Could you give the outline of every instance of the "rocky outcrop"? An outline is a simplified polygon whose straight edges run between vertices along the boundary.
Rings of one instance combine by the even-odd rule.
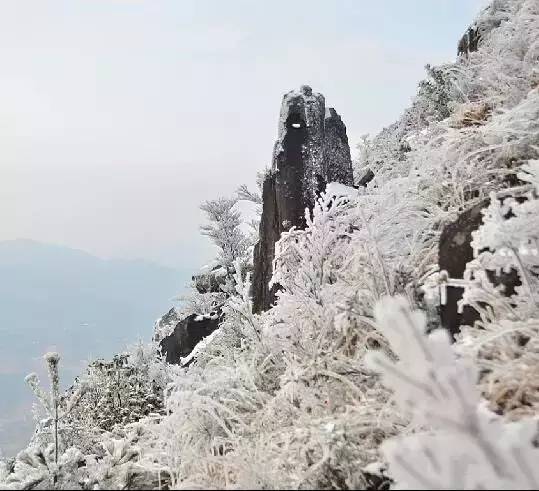
[[[467,263],[473,259],[473,250],[471,246],[472,234],[482,223],[482,216],[481,211],[488,203],[480,203],[461,214],[456,221],[447,225],[442,232],[439,243],[439,264],[440,270],[445,270],[450,278],[462,279]],[[458,302],[462,297],[462,288],[447,287],[446,304],[440,306],[441,321],[443,326],[454,336],[459,332],[461,325],[473,325],[479,317],[476,311],[468,306],[464,307],[462,313],[458,312]]]
[[[222,315],[221,309],[218,309],[206,315],[201,315],[193,314],[179,321],[174,328],[173,332],[162,339],[160,345],[168,363],[177,364],[181,364],[181,359],[188,357],[198,343],[217,329],[219,325]]]
[[[269,289],[276,243],[282,232],[294,227],[301,228],[305,227],[305,209],[313,206],[317,197],[329,182],[337,182],[351,186],[353,182],[351,158],[345,126],[341,118],[334,109],[325,107],[325,99],[321,94],[313,93],[310,87],[304,85],[300,90],[287,93],[283,99],[280,115],[278,137],[275,144],[271,171],[267,174],[263,183],[263,210],[259,231],[259,241],[254,250],[253,293],[254,311],[259,312],[270,307],[275,297],[276,287]],[[193,314],[182,319],[174,308],[156,323],[155,340],[159,342],[168,363],[179,364],[189,356],[197,344],[218,328],[222,315],[220,308],[205,316]],[[220,268],[193,276],[193,284],[199,293],[218,293],[231,273]]]
[[[450,278],[462,279],[467,263],[473,259],[473,250],[471,246],[472,232],[478,229],[482,223],[482,215],[481,210],[489,205],[488,199],[461,213],[457,220],[447,225],[441,233],[439,244],[439,270],[445,270]],[[447,329],[453,337],[458,334],[462,325],[473,325],[479,316],[476,310],[468,306],[463,307],[462,313],[458,313],[458,302],[462,297],[462,288],[452,286],[447,288],[446,303],[440,306],[441,322],[443,327]],[[517,272],[513,270],[508,273],[497,275],[493,272],[487,271],[489,279],[496,286],[503,285],[505,294],[509,296],[515,294],[515,287],[521,284]]]
[[[458,56],[467,56],[471,53],[477,51],[480,47],[482,42],[492,30],[498,28],[502,23],[510,18],[509,3],[505,4],[502,2],[493,2],[483,10],[474,24],[469,27],[459,41],[457,51]]]
[[[375,176],[373,171],[369,168],[361,175],[357,182],[357,187],[366,187],[370,181],[371,182],[374,178]]]
[[[324,152],[325,176],[326,182],[337,182],[352,186],[353,182],[353,174],[351,160],[350,150],[346,131],[346,127],[341,118],[334,108],[326,109],[324,125]]]
[[[460,39],[458,44],[457,53],[458,56],[467,55],[472,52],[477,51],[479,45],[480,35],[479,29],[474,25],[469,27],[462,37]]]
[[[172,308],[155,323],[153,339],[160,345],[162,353],[168,363],[187,365],[184,359],[183,364],[181,359],[189,356],[197,344],[218,328],[222,315],[221,306],[217,306],[211,313],[203,315],[194,314],[187,316]],[[194,287],[200,294],[221,293],[223,298],[219,300],[215,297],[217,302],[224,301],[226,294],[222,291],[221,286],[225,285],[228,272],[224,267],[215,267],[209,271],[201,273],[192,277]]]
[[[275,176],[270,174],[265,179],[263,183],[263,212],[259,228],[259,242],[254,246],[253,260],[254,268],[252,285],[253,307],[253,312],[258,313],[269,308],[275,297],[276,289],[274,284],[270,289],[269,284],[272,274],[272,263],[275,253],[275,244],[278,239],[283,228],[282,223],[279,219]]]
[[[345,126],[341,118],[333,108],[326,108],[324,96],[315,92],[308,86],[302,86],[300,91],[291,91],[284,96],[280,114],[278,136],[274,149],[272,166],[263,183],[263,210],[259,230],[259,240],[254,251],[253,294],[253,308],[255,312],[266,310],[273,304],[277,286],[269,288],[272,272],[272,264],[275,252],[275,243],[280,237],[281,233],[293,227],[305,228],[305,208],[312,208],[319,193],[323,191],[327,183],[334,181],[353,186],[353,179],[350,152]]]

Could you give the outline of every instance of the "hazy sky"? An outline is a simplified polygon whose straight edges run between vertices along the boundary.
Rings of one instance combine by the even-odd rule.
[[[479,8],[479,0],[285,0],[258,1],[236,0],[34,0],[0,0],[0,240],[24,237],[76,247],[104,257],[143,257],[171,265],[199,267],[211,252],[206,240],[197,235],[202,216],[197,207],[202,200],[231,194],[240,183],[253,184],[256,172],[270,163],[282,93],[306,83],[325,95],[328,105],[334,106],[346,122],[350,143],[355,144],[363,133],[374,133],[393,121],[410,101],[425,64],[453,60],[458,39]]]

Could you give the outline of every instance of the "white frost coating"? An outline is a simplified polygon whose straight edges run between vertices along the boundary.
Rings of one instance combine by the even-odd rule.
[[[210,319],[214,320],[218,318],[219,316],[218,312],[214,310],[212,312],[204,314],[199,314],[195,317],[194,321],[196,322],[200,322],[206,319]]]
[[[363,468],[363,471],[370,474],[382,476],[385,470],[386,470],[386,466],[383,463],[379,462],[374,462],[369,464]]]
[[[177,310],[174,307],[173,311],[175,315],[171,316],[167,318],[170,313],[170,311],[166,314],[155,321],[153,331],[153,338],[155,342],[159,342],[166,337],[173,333],[175,327],[180,320],[180,316]]]
[[[332,182],[327,184],[326,189],[326,193],[328,196],[343,197],[347,197],[350,199],[357,199],[359,196],[359,191],[352,187],[336,182]]]
[[[369,352],[368,357],[373,367],[381,371],[384,384],[393,389],[395,400],[403,412],[410,412],[418,428],[429,429],[386,440],[380,448],[389,466],[389,473],[396,482],[395,489],[536,489],[539,484],[539,472],[535,464],[539,457],[539,450],[532,444],[537,434],[537,416],[521,420],[517,423],[508,423],[487,409],[476,384],[478,368],[469,357],[457,357],[446,331],[438,329],[426,336],[426,318],[422,312],[410,310],[405,297],[385,297],[376,305],[375,314],[379,330],[389,342],[398,361],[394,361],[384,353]]]
[[[180,366],[184,366],[190,362],[197,357],[197,355],[204,351],[208,345],[217,334],[220,330],[216,330],[206,337],[204,338],[196,345],[188,356],[180,358]],[[201,315],[197,317],[202,317]]]
[[[202,274],[211,272],[215,267],[219,266],[219,262],[216,260],[214,260],[209,263],[205,265],[200,268],[200,273],[202,273]]]
[[[216,277],[223,277],[227,275],[227,271],[226,268],[222,267],[220,267],[212,271],[212,274]]]

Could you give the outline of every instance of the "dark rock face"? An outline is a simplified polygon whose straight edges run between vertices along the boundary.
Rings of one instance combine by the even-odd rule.
[[[357,183],[358,187],[366,187],[368,183],[373,180],[375,176],[373,171],[369,168],[362,176]]]
[[[180,358],[184,358],[188,356],[198,343],[217,329],[223,312],[219,309],[210,314],[202,316],[193,314],[183,319],[177,323],[172,334],[164,338],[160,343],[163,354],[165,354],[167,363],[180,364]]]
[[[363,472],[367,484],[366,489],[368,491],[387,491],[391,489],[391,485],[395,482],[390,478],[384,475],[374,474]]]
[[[470,244],[472,239],[472,232],[478,229],[482,223],[482,215],[481,210],[490,204],[488,199],[462,213],[457,220],[444,228],[440,237],[439,248],[439,264],[440,270],[446,270],[450,278],[462,279],[467,263],[473,259],[473,250]],[[460,332],[460,325],[473,325],[475,321],[479,319],[478,313],[472,307],[464,306],[462,313],[458,313],[458,302],[462,297],[462,288],[448,287],[446,304],[441,306],[441,325],[448,330],[453,337]],[[518,273],[513,270],[510,272],[497,275],[493,272],[487,271],[489,279],[495,286],[504,285],[504,295],[510,296],[515,293],[515,287],[521,284]]]
[[[274,285],[270,290],[269,284],[272,274],[272,261],[274,257],[275,249],[275,243],[279,239],[282,228],[282,224],[279,220],[277,202],[276,184],[274,175],[268,175],[264,181],[262,194],[263,200],[263,213],[259,228],[259,240],[254,249],[253,261],[254,267],[252,286],[253,302],[253,312],[260,312],[268,308],[275,298],[276,288]]]
[[[349,144],[344,123],[333,107],[326,110],[325,124],[324,161],[326,168],[326,182],[338,182],[349,185],[353,185],[353,176]]]
[[[480,33],[478,28],[475,25],[468,28],[464,35],[460,39],[458,44],[458,48],[457,52],[458,56],[464,55],[468,55],[469,53],[477,51],[478,49],[480,38]]]
[[[467,264],[473,259],[473,250],[470,244],[472,239],[471,233],[477,229],[482,223],[482,216],[481,211],[488,203],[483,202],[462,213],[457,220],[444,228],[440,237],[439,248],[439,264],[440,270],[446,270],[450,278],[462,278]],[[459,332],[460,325],[472,325],[479,317],[476,311],[468,306],[464,307],[462,314],[458,313],[457,303],[462,297],[462,289],[448,286],[446,304],[441,306],[441,323],[454,336]]]
[[[305,209],[313,207],[317,196],[324,190],[327,183],[333,181],[352,186],[353,180],[350,152],[345,126],[340,117],[332,107],[326,110],[324,97],[307,86],[302,86],[300,90],[287,93],[283,99],[280,116],[278,138],[275,144],[271,172],[267,175],[263,184],[263,209],[259,231],[259,240],[254,252],[253,293],[253,308],[256,313],[268,309],[274,303],[276,287],[270,289],[268,284],[271,278],[276,241],[280,238],[282,232],[288,230],[292,227],[305,228]]]

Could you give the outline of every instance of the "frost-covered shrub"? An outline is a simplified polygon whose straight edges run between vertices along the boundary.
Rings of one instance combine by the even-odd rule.
[[[98,361],[91,364],[86,374],[64,393],[60,393],[58,370],[59,356],[54,353],[45,355],[51,379],[51,394],[44,393],[34,373],[26,379],[49,416],[38,423],[35,434],[27,449],[19,453],[12,463],[0,465],[0,487],[11,489],[95,489],[136,488],[142,483],[153,483],[154,474],[137,465],[140,457],[137,444],[144,434],[144,428],[160,417],[162,411],[164,391],[174,370],[162,360],[155,344],[145,345],[139,342],[123,355],[118,355],[110,362]]]
[[[376,310],[377,324],[398,357],[396,362],[381,354],[371,355],[371,363],[383,373],[384,383],[393,390],[400,407],[412,416],[417,429],[415,434],[388,440],[382,446],[382,451],[389,464],[388,471],[395,481],[397,489],[536,489],[539,485],[539,471],[535,464],[539,456],[537,441],[539,434],[539,420],[535,418],[524,419],[516,423],[507,423],[484,407],[476,383],[478,370],[471,359],[457,358],[445,330],[436,330],[427,336],[425,317],[421,312],[411,310],[403,298],[386,298],[379,303]]]
[[[80,464],[84,460],[80,451],[69,444],[70,434],[81,426],[81,421],[69,421],[73,411],[78,405],[87,387],[83,384],[70,394],[60,394],[59,364],[60,356],[56,353],[47,353],[44,357],[47,367],[51,388],[49,393],[44,391],[35,372],[30,374],[25,379],[41,405],[45,416],[38,424],[35,434],[27,449],[21,451],[11,463],[0,464],[0,486],[10,489],[31,489],[35,488],[44,489],[80,489],[81,472],[79,472]]]
[[[386,344],[373,327],[371,303],[389,288],[380,272],[380,257],[373,256],[367,247],[353,240],[362,215],[351,213],[357,203],[348,200],[323,197],[311,216],[307,214],[307,228],[303,231],[291,231],[284,235],[277,247],[274,280],[282,287],[276,307],[261,316],[253,315],[248,283],[238,273],[235,280],[236,290],[224,306],[225,319],[219,330],[196,357],[195,363],[174,380],[165,404],[170,413],[153,427],[155,446],[152,452],[161,456],[160,460],[175,487],[220,487],[263,488],[362,487],[366,483],[361,467],[378,459],[377,447],[386,436],[394,434],[403,423],[388,401],[388,392],[381,387],[376,376],[361,363],[368,346],[380,347]]]
[[[98,360],[90,364],[80,383],[84,384],[86,389],[78,409],[74,413],[73,420],[84,421],[86,427],[98,432],[109,431],[117,425],[126,425],[152,413],[159,413],[163,407],[163,395],[165,388],[169,381],[169,370],[166,364],[159,354],[158,347],[155,343],[145,344],[139,342],[126,353],[121,355],[117,355],[110,361]]]
[[[528,101],[527,107],[516,108],[528,98],[535,98],[538,78],[539,45],[536,40],[539,27],[539,6],[535,0],[506,0],[493,3],[481,13],[475,24],[482,26],[482,36],[479,50],[459,59],[455,63],[434,67],[428,66],[429,77],[420,84],[420,89],[412,105],[397,122],[382,131],[369,145],[368,160],[359,163],[359,167],[369,166],[377,176],[369,187],[385,183],[390,175],[408,175],[416,163],[431,168],[433,163],[437,165],[436,175],[439,179],[452,171],[456,163],[458,172],[464,167],[476,167],[475,180],[482,174],[479,170],[486,164],[497,162],[490,156],[507,152],[505,162],[515,158],[533,158],[537,151],[526,147],[532,138],[537,146],[537,129],[533,130],[537,117],[537,101]],[[491,126],[478,134],[480,139],[474,141],[474,125],[465,124],[471,112],[474,118],[486,123],[491,118],[498,118]],[[449,147],[450,153],[441,166],[431,161],[431,156],[445,157],[444,145]],[[464,144],[460,155],[451,156],[456,150],[450,148],[465,137],[469,142]],[[444,121],[448,117],[460,112],[463,116],[453,121]],[[450,131],[447,122],[460,127],[464,131]],[[484,182],[492,180],[492,175],[482,173]],[[453,176],[464,184],[467,175]],[[417,157],[408,152],[414,148],[420,152]]]
[[[18,454],[11,469],[5,475],[5,479],[0,481],[2,488],[13,489],[83,489],[85,471],[83,468],[84,458],[79,450],[73,447],[66,449],[56,460],[54,444],[44,448],[32,446]]]
[[[44,410],[46,418],[39,422],[39,426],[40,430],[38,435],[34,438],[34,442],[43,447],[45,446],[44,441],[52,443],[53,454],[51,458],[54,463],[58,463],[59,456],[68,445],[67,440],[69,440],[67,434],[73,430],[72,426],[69,422],[69,418],[72,412],[80,402],[86,390],[86,385],[82,382],[71,394],[61,395],[60,390],[59,364],[60,356],[56,353],[48,353],[44,355],[47,366],[51,389],[48,394],[41,388],[39,380],[35,373],[29,374],[25,379]],[[74,426],[78,426],[81,422],[77,422]]]
[[[460,351],[474,357],[482,371],[481,386],[493,409],[515,419],[525,414],[536,414],[539,410],[539,190],[539,161],[531,161],[522,167],[518,175],[521,181],[530,184],[513,190],[510,196],[498,197],[495,193],[491,194],[490,205],[484,210],[483,224],[473,235],[472,245],[476,257],[467,267],[465,274],[465,286],[462,304],[470,305],[480,313],[481,318],[475,325],[464,328],[458,343]],[[497,287],[493,285],[487,272],[498,273],[514,271],[519,276],[520,286],[515,286],[515,294],[509,297],[505,292],[503,284]]]
[[[244,256],[249,246],[248,240],[241,230],[241,214],[233,208],[238,199],[234,198],[220,198],[215,200],[205,201],[200,207],[207,215],[209,223],[205,225],[201,226],[201,232],[210,238],[218,248],[218,261],[225,267],[231,265],[236,260]]]
[[[248,190],[247,186],[243,185],[239,187],[234,198],[220,198],[203,202],[200,207],[206,214],[208,223],[201,227],[201,232],[209,238],[217,248],[217,257],[202,269],[198,274],[194,276],[189,292],[177,299],[182,304],[177,310],[180,318],[194,314],[199,315],[209,314],[222,306],[230,294],[235,292],[234,279],[236,272],[240,272],[243,276],[252,269],[253,248],[258,239],[258,225],[261,212],[261,196]],[[159,331],[159,320],[156,326]]]

